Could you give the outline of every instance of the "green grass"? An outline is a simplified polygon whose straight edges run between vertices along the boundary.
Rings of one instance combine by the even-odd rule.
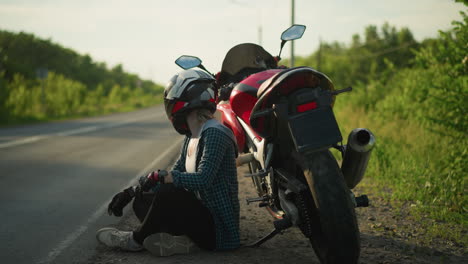
[[[377,144],[373,151],[365,177],[368,179],[364,188],[371,189],[378,195],[382,195],[396,203],[407,203],[411,205],[410,210],[413,217],[421,224],[421,228],[427,232],[427,238],[440,237],[468,246],[468,240],[465,234],[468,227],[466,189],[466,144],[458,148],[454,148],[454,139],[450,136],[442,136],[438,133],[421,126],[416,122],[397,118],[391,119],[384,119],[380,115],[369,113],[361,108],[346,105],[334,110],[342,128],[342,134],[347,135],[354,127],[363,127],[371,129],[377,138]]]

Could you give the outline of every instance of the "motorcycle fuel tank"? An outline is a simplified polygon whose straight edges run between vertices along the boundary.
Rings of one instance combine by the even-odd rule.
[[[259,88],[262,83],[282,70],[280,69],[272,69],[253,74],[243,80],[236,85],[231,93],[230,98],[230,104],[235,114],[241,118],[244,122],[250,126],[250,115],[253,107],[258,100],[257,93]]]

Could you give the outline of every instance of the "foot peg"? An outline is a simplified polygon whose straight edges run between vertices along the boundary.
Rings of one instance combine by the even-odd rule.
[[[269,173],[263,170],[261,170],[255,173],[249,174],[245,174],[244,177],[262,177],[262,178],[267,176],[268,174]]]
[[[249,204],[255,202],[266,202],[270,200],[271,199],[267,196],[262,196],[264,197],[248,198],[246,200],[247,204]]]

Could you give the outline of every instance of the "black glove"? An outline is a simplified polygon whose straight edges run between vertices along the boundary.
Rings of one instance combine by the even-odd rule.
[[[110,215],[114,215],[118,217],[122,216],[123,214],[123,208],[129,203],[130,203],[135,195],[135,191],[134,191],[133,187],[129,187],[121,192],[117,193],[109,204],[108,207],[108,214]]]
[[[157,170],[159,171],[154,171],[149,174],[146,176],[141,176],[139,180],[139,182],[142,191],[146,192],[148,191],[155,186],[160,183],[164,184],[164,177],[168,175],[167,171],[163,170]]]

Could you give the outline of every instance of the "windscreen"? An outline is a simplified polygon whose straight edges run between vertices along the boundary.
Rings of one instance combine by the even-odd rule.
[[[276,68],[276,62],[272,56],[260,46],[256,44],[250,43],[243,43],[245,44],[240,44],[230,49],[224,58],[222,66],[221,73],[233,76],[241,71],[241,70],[249,68],[267,69]]]

